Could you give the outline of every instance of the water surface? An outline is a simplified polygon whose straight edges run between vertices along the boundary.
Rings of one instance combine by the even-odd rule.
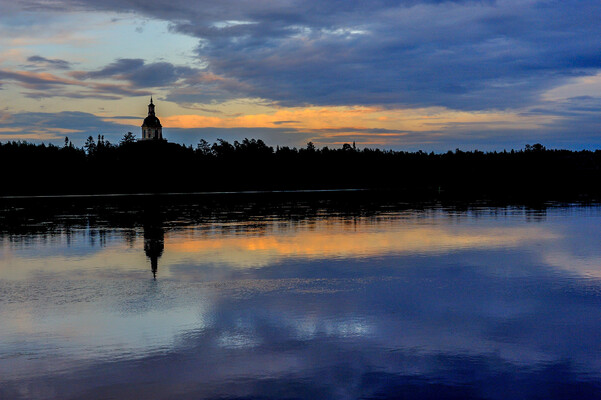
[[[14,399],[173,398],[286,398],[325,399],[393,398],[424,399],[564,399],[601,397],[601,207],[549,205],[535,210],[519,206],[424,207],[389,205],[344,208],[302,203],[263,207],[251,204],[219,210],[197,204],[125,208],[117,206],[68,207],[30,216],[25,207],[4,207],[0,237],[0,398]]]

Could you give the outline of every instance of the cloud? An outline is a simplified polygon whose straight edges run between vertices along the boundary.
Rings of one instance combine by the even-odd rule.
[[[549,102],[543,110],[539,108],[532,112],[525,108],[517,112],[487,112],[471,113],[439,108],[407,109],[392,109],[377,107],[315,107],[277,108],[258,113],[209,115],[181,114],[168,115],[161,118],[167,139],[188,144],[196,142],[206,134],[209,141],[218,138],[238,140],[245,137],[261,138],[271,145],[283,145],[304,146],[307,141],[312,141],[321,146],[337,146],[354,141],[360,146],[417,150],[449,151],[456,148],[485,150],[523,148],[526,143],[544,142],[548,147],[593,148],[601,142],[595,135],[601,123],[601,118],[595,110],[594,99],[582,100],[587,106],[573,106],[587,109],[564,116],[553,111],[569,107],[565,103],[557,104]],[[581,123],[583,132],[573,133],[571,127]],[[131,124],[135,121],[107,119],[116,123]],[[568,133],[570,142],[564,139]]]
[[[10,81],[15,83],[20,86],[30,90],[24,93],[25,97],[34,98],[62,97],[73,98],[90,98],[110,100],[118,99],[122,96],[136,96],[149,95],[150,91],[139,90],[130,85],[126,85],[113,83],[91,82],[82,81],[77,79],[78,73],[71,73],[71,78],[62,77],[58,75],[45,72],[6,70],[0,70],[0,80]]]
[[[182,0],[171,1],[168,6],[158,0],[134,1],[54,1],[52,8],[130,12],[171,22],[173,31],[199,38],[198,58],[208,65],[208,71],[224,79],[213,83],[215,100],[232,90],[224,85],[235,83],[233,96],[266,99],[285,105],[337,105],[442,106],[454,109],[471,110],[515,108],[533,104],[545,90],[560,85],[569,77],[592,75],[601,68],[601,45],[596,39],[601,33],[596,17],[601,11],[601,3],[592,0],[555,2],[503,0],[495,1],[396,1],[382,0],[373,2],[322,0],[242,3],[228,0],[215,4],[208,1],[189,2]],[[143,65],[130,60],[115,63],[111,68],[97,71],[97,75],[116,73],[137,84],[160,85],[171,83],[180,75],[168,65]],[[166,74],[155,82],[144,74],[153,68]],[[138,69],[140,79],[121,68]],[[199,93],[198,102],[207,102],[207,93]],[[29,6],[47,7],[47,3],[33,1]]]
[[[288,121],[273,121],[273,124],[276,125],[291,124],[300,123],[300,121],[290,120]]]
[[[179,66],[166,62],[151,63],[147,64],[141,59],[120,59],[100,69],[92,71],[69,71],[66,76],[39,71],[47,69],[40,67],[49,63],[59,69],[68,69],[70,65],[66,60],[50,60],[37,56],[27,58],[36,69],[31,71],[0,69],[0,83],[11,82],[29,90],[23,93],[25,97],[38,99],[53,97],[77,98],[81,99],[86,98],[113,100],[124,97],[147,96],[153,93],[147,88],[169,87],[175,90],[199,90],[190,86],[203,79],[196,76],[200,73],[198,69],[183,66]]]
[[[22,95],[27,98],[39,100],[47,98],[60,97],[74,99],[84,99],[107,100],[117,100],[122,97],[118,96],[90,91],[80,90],[73,92],[65,90],[49,89],[51,90],[43,90],[26,92],[22,92]]]
[[[82,146],[87,137],[91,135],[95,137],[99,134],[104,135],[106,139],[114,143],[118,142],[125,133],[130,131],[139,136],[142,119],[135,116],[125,116],[103,117],[83,112],[66,111],[57,113],[26,112],[20,113],[0,113],[0,141],[17,140],[25,140],[33,142],[51,142],[61,145],[66,135],[77,146]],[[220,138],[226,139],[231,142],[248,138],[259,138],[270,144],[277,143],[281,145],[287,145],[294,146],[305,143],[311,135],[294,129],[278,128],[209,128],[170,128],[164,129],[169,141],[179,143],[196,145],[201,138],[213,142]]]
[[[72,85],[77,84],[77,81],[60,77],[54,74],[37,72],[22,71],[0,70],[0,80],[4,80],[16,82],[20,85],[29,89],[42,90],[50,89],[57,86]]]
[[[67,70],[71,68],[71,63],[65,60],[59,59],[50,59],[40,56],[31,56],[26,59],[34,68],[47,68],[52,69]]]
[[[110,79],[122,81],[128,81],[133,86],[138,88],[161,87],[175,84],[178,80],[195,75],[199,71],[192,68],[183,66],[179,66],[166,62],[146,63],[141,59],[119,59],[114,62],[98,70],[86,72],[78,71],[71,73],[71,76],[81,79]]]
[[[175,102],[182,107],[208,112],[217,104],[236,99],[248,99],[277,108],[347,107],[358,106],[398,112],[438,109],[457,112],[456,118],[438,119],[427,112],[409,122],[393,118],[391,124],[324,123],[309,125],[307,116],[281,115],[276,119],[253,115],[243,121],[249,125],[228,124],[216,119],[216,124],[176,125],[184,132],[201,129],[286,128],[324,143],[355,139],[384,146],[419,146],[443,150],[466,144],[472,147],[517,146],[536,140],[548,145],[595,146],[601,123],[595,111],[601,65],[601,28],[595,17],[601,13],[601,3],[592,0],[553,2],[538,0],[456,1],[412,0],[408,1],[378,0],[372,2],[328,0],[275,2],[201,1],[172,0],[168,6],[157,0],[138,1],[58,0],[51,2],[31,0],[5,8],[8,15],[34,9],[30,19],[69,11],[111,13],[168,21],[172,33],[180,33],[199,39],[194,59],[187,65],[169,60],[149,61],[132,55],[89,70],[65,72],[65,76],[53,81],[42,76],[0,75],[5,87],[11,81],[27,88],[25,96],[39,98],[51,96],[112,98],[150,94],[150,89],[159,88],[164,100]]]
[[[0,120],[0,140],[54,141],[59,144],[67,135],[76,145],[81,145],[89,135],[95,136],[101,134],[112,142],[116,142],[129,130],[134,128],[107,121],[103,118],[89,113],[69,111],[55,113],[24,112],[20,113],[4,114]]]

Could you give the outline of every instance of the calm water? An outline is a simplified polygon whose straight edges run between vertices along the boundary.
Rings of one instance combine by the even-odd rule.
[[[447,399],[570,399],[601,398],[601,207],[551,206],[536,210],[519,207],[454,207],[369,206],[342,210],[318,204],[259,207],[251,204],[218,211],[196,204],[127,209],[111,206],[67,207],[29,216],[23,209],[4,210],[0,234],[0,399],[142,398],[147,399],[205,398],[213,399],[256,398],[351,399],[368,398]]]

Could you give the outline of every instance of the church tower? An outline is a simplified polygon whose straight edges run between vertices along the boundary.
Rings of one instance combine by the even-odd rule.
[[[144,119],[142,127],[142,140],[163,140],[162,131],[162,126],[159,119],[155,116],[155,106],[151,96],[150,103],[148,106],[148,116]]]

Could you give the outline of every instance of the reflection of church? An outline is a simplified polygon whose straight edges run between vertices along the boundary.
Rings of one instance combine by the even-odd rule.
[[[144,225],[144,249],[146,256],[151,260],[151,268],[155,281],[158,268],[158,260],[163,253],[164,247],[164,232],[161,224],[150,224],[148,225]]]

